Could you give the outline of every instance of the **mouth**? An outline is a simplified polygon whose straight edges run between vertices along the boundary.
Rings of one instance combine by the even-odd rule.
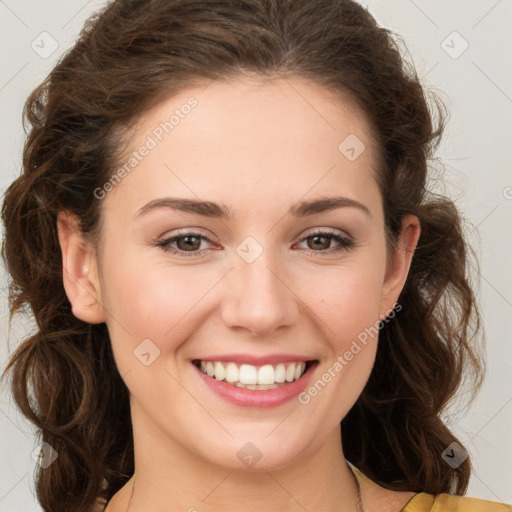
[[[195,359],[191,362],[205,375],[216,381],[225,383],[234,387],[252,390],[267,390],[276,389],[290,384],[299,380],[318,362],[317,360],[301,361],[293,361],[274,364],[266,364],[258,366],[242,363],[242,364],[232,361],[219,361]]]

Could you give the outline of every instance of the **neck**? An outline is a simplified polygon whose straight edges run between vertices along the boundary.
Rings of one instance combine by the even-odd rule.
[[[258,463],[252,469],[244,469],[225,467],[206,461],[165,435],[152,424],[146,424],[144,416],[138,416],[134,426],[135,472],[126,494],[132,494],[132,483],[135,482],[134,492],[126,502],[126,506],[118,512],[128,512],[182,510],[192,512],[232,512],[242,510],[249,512],[264,510],[268,512],[319,510],[330,512],[358,512],[357,491],[353,476],[344,459],[339,428],[332,432],[322,445],[312,447],[289,463],[276,468],[258,469]]]

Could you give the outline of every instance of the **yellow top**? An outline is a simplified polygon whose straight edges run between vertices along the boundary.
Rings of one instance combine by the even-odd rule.
[[[512,505],[505,504],[496,502],[467,497],[458,496],[446,494],[439,494],[435,496],[427,493],[418,493],[412,497],[400,512],[512,512]],[[361,471],[351,464],[358,477],[362,479],[369,479]]]
[[[512,512],[512,506],[496,502],[467,497],[457,496],[446,494],[440,494],[436,496],[425,493],[420,493],[413,497],[402,510],[402,512]]]

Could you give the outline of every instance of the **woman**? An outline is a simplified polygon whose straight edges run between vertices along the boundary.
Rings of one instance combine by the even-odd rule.
[[[115,512],[164,511],[297,510],[411,512],[442,510],[509,511],[511,506],[464,497],[471,469],[467,453],[439,416],[465,376],[473,376],[475,393],[482,375],[474,340],[479,330],[478,315],[467,272],[467,251],[456,206],[426,189],[427,164],[443,132],[443,105],[436,99],[439,121],[435,126],[420,81],[402,60],[392,37],[357,3],[345,0],[141,1],[116,0],[87,23],[78,41],[27,101],[25,114],[32,127],[24,151],[24,172],[7,191],[3,211],[5,227],[4,257],[11,276],[12,314],[30,304],[40,330],[16,349],[5,372],[11,371],[13,396],[21,410],[39,429],[57,458],[38,473],[37,496],[45,511]]]

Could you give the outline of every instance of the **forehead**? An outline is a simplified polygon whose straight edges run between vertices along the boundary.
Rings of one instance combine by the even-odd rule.
[[[310,192],[326,193],[337,187],[354,195],[364,195],[365,190],[374,186],[374,149],[365,118],[350,101],[306,80],[297,78],[256,79],[249,76],[226,81],[216,81],[184,89],[160,102],[139,118],[127,135],[118,167],[124,166],[125,172],[122,180],[108,196],[109,201],[120,195],[124,203],[133,209],[144,200],[150,200],[165,194],[218,200],[226,204],[243,206],[276,200],[294,202]]]

